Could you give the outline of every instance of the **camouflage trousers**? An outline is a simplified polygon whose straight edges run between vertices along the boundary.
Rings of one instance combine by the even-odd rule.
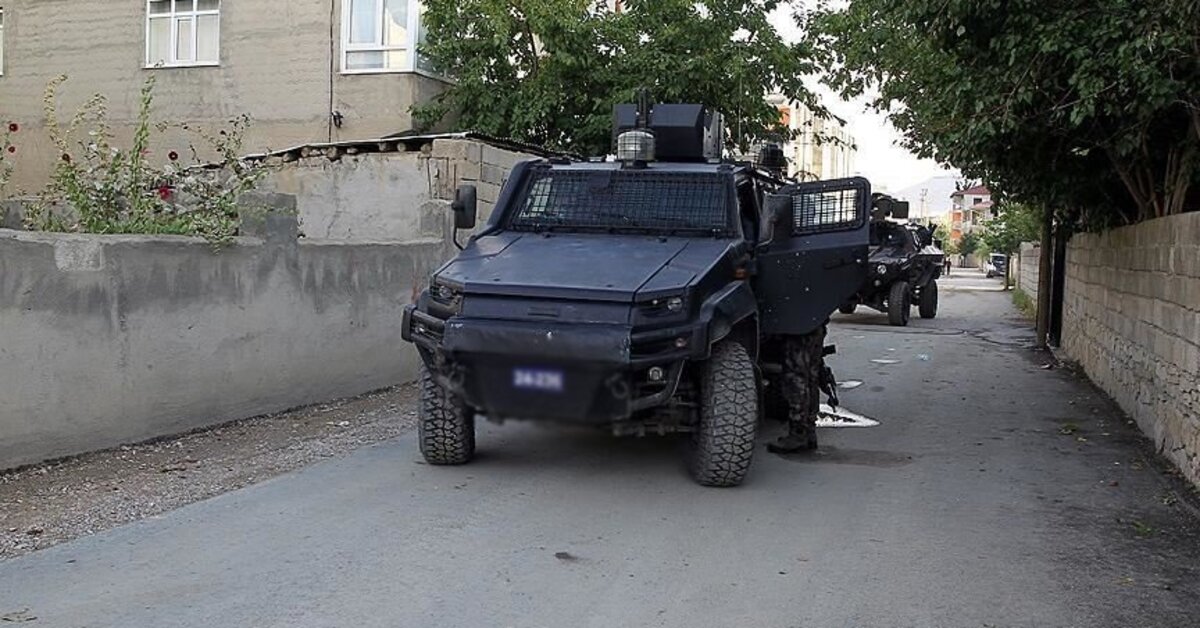
[[[805,336],[793,336],[786,339],[782,384],[782,392],[789,408],[788,433],[792,439],[806,439],[811,447],[816,447],[816,423],[820,406],[820,380],[824,365],[824,348],[827,329],[823,324],[819,329]]]

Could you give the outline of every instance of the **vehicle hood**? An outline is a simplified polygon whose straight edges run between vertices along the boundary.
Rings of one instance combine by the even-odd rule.
[[[684,238],[664,238],[640,235],[612,235],[505,233],[479,238],[438,272],[438,279],[461,286],[467,295],[480,294],[555,298],[573,298],[631,302],[638,293],[678,290],[687,286],[714,260],[719,258],[727,244],[719,241]]]

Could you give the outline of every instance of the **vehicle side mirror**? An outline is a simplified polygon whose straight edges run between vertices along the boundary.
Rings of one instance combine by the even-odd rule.
[[[760,244],[787,240],[791,237],[794,207],[793,198],[788,195],[769,194],[764,195],[763,214],[763,224],[760,233]]]
[[[454,200],[451,204],[451,209],[454,213],[454,226],[456,230],[465,230],[474,229],[476,225],[478,207],[476,186],[464,184],[458,188]]]

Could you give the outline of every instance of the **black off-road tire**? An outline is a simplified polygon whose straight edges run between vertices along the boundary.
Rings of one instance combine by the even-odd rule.
[[[418,436],[420,450],[426,462],[432,465],[461,465],[472,461],[475,449],[474,411],[458,396],[446,390],[431,374],[423,363],[420,370],[420,398],[418,412]]]
[[[689,466],[693,478],[701,485],[713,487],[732,487],[741,484],[750,468],[754,452],[759,414],[759,399],[756,388],[754,365],[746,348],[736,341],[726,340],[714,346],[710,359],[704,364],[701,384],[700,421],[692,435]]]
[[[907,281],[898,281],[892,285],[889,291],[888,302],[888,313],[889,323],[893,326],[907,326],[911,311],[911,295],[909,285]]]
[[[838,310],[843,314],[854,314],[857,308],[857,303],[846,303],[839,306]]]
[[[921,291],[920,300],[918,307],[920,317],[924,319],[933,319],[937,316],[939,301],[937,280],[930,280],[926,287]]]

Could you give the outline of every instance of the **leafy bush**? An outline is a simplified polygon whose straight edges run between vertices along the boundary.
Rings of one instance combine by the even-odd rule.
[[[241,159],[244,133],[250,124],[245,115],[229,121],[229,127],[214,134],[187,125],[151,124],[154,78],[147,79],[140,92],[140,104],[131,144],[126,150],[114,145],[107,114],[107,98],[95,94],[64,126],[58,115],[58,89],[67,79],[63,75],[48,83],[43,102],[48,135],[61,154],[47,186],[25,216],[26,229],[106,234],[124,233],[189,235],[202,237],[219,246],[237,235],[240,224],[238,198],[257,184],[266,172],[261,164]],[[160,132],[174,127],[198,137],[206,149],[218,155],[217,163],[203,164],[195,143],[189,143],[193,164],[181,165],[179,152],[171,151],[162,165],[151,164],[149,147],[154,130]]]

